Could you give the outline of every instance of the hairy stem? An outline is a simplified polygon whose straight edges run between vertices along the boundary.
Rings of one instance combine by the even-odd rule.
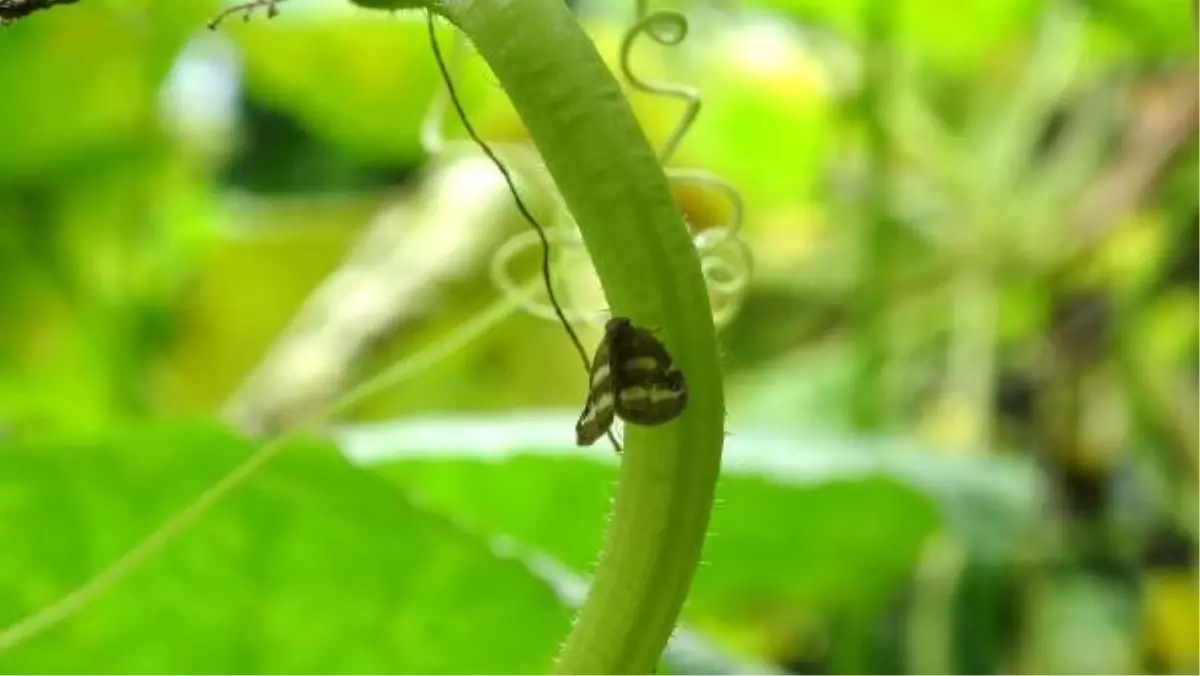
[[[589,596],[557,661],[556,671],[566,673],[648,673],[654,670],[680,612],[701,554],[719,469],[725,416],[715,329],[695,248],[669,193],[666,178],[620,87],[565,4],[558,0],[439,1],[431,8],[459,27],[475,45],[511,99],[578,224],[614,314],[655,331],[689,379],[689,406],[681,417],[662,427],[627,426],[625,450],[612,517]],[[581,399],[587,375],[579,373]]]
[[[691,383],[689,410],[676,422],[658,429],[627,427],[625,455],[612,519],[589,596],[555,667],[561,673],[647,673],[653,671],[679,614],[702,550],[719,464],[724,414],[714,329],[696,256],[655,155],[614,79],[564,4],[556,0],[478,0],[449,7],[445,14],[471,38],[512,99],[578,223],[601,280],[614,315],[627,316],[639,325],[655,327]]]

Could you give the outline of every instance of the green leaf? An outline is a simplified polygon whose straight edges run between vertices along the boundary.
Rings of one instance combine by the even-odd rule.
[[[799,436],[746,431],[727,440],[722,477],[704,558],[688,605],[691,619],[747,598],[782,596],[828,609],[854,609],[881,601],[905,579],[928,535],[944,520],[954,533],[985,550],[1003,553],[999,545],[1013,546],[1035,521],[1039,493],[1030,467],[997,459],[952,458],[905,442],[839,438],[807,442]],[[360,462],[375,464],[381,473],[442,511],[488,531],[506,533],[557,557],[576,570],[589,570],[599,549],[615,475],[613,454],[607,449],[576,449],[570,446],[571,416],[546,413],[498,418],[466,417],[426,418],[382,425],[344,427],[339,434],[344,450]]]
[[[798,18],[806,24],[832,29],[854,41],[867,40],[867,25],[873,13],[887,11],[892,15],[899,43],[908,51],[938,68],[954,72],[963,72],[976,67],[986,54],[1012,40],[1027,24],[1030,18],[1042,5],[1032,0],[1014,0],[1007,2],[995,2],[991,0],[965,0],[956,4],[954,13],[945,11],[945,5],[935,0],[912,0],[903,3],[869,2],[862,0],[835,2],[821,2],[817,0],[764,0],[758,5],[765,9]]]
[[[247,95],[300,122],[306,131],[331,144],[348,157],[360,160],[415,164],[425,156],[420,139],[423,120],[435,91],[441,87],[422,23],[413,12],[390,14],[363,11],[344,2],[307,6],[288,7],[275,21],[226,22],[220,30],[236,40],[244,60]],[[503,93],[496,88],[484,63],[470,50],[461,48],[453,81],[472,112],[471,117],[487,138],[521,136],[519,126]],[[451,114],[446,116],[446,137],[460,140],[465,136]]]
[[[1031,599],[1029,639],[1023,653],[1023,671],[1030,673],[1089,674],[1125,674],[1139,670],[1142,645],[1138,643],[1139,615],[1138,600],[1129,588],[1101,577],[1075,571],[1066,571],[1051,577],[1043,592]]]
[[[148,134],[158,110],[160,85],[178,51],[215,4],[204,0],[185,3],[127,2],[81,2],[5,26],[0,46],[0,87],[6,105],[0,105],[0,128],[6,130],[0,152],[0,180],[26,182],[61,172],[94,171],[96,162],[135,158],[155,148],[162,140]]]
[[[344,451],[359,464],[378,465],[387,476],[398,479],[453,513],[505,520],[504,530],[556,555],[576,569],[586,569],[598,547],[617,457],[605,446],[579,449],[572,446],[573,412],[529,411],[501,416],[427,416],[383,423],[341,426],[336,434]],[[775,491],[782,491],[797,509],[824,509],[825,486],[854,504],[868,521],[876,518],[868,512],[887,505],[869,505],[872,499],[907,501],[909,495],[938,508],[941,521],[981,555],[1002,557],[1016,554],[1038,519],[1044,489],[1032,464],[1019,456],[991,456],[935,447],[905,438],[854,437],[836,433],[816,435],[757,427],[741,427],[727,440],[723,453],[721,489],[727,502],[739,501],[735,518],[761,510],[766,514],[786,506],[771,503]],[[723,532],[719,526],[729,505],[716,507],[710,553]],[[740,502],[743,487],[750,491],[746,501]],[[816,495],[814,506],[803,501]],[[866,497],[850,495],[865,489]]]
[[[857,606],[879,600],[906,576],[920,546],[937,522],[936,509],[921,495],[882,477],[847,480],[800,489],[778,486],[761,480],[726,476],[721,482],[702,567],[697,574],[689,604],[690,616],[750,597],[783,595],[831,609]],[[590,570],[599,547],[616,472],[588,461],[559,458],[515,458],[499,464],[458,461],[403,462],[381,468],[381,472],[444,510],[488,530],[504,532],[558,555],[576,570]]]
[[[409,503],[393,486],[355,468],[324,444],[295,442],[133,572],[66,621],[0,655],[0,671],[8,672],[375,673],[544,673],[569,624],[569,614],[545,583],[529,573],[521,562],[496,556],[483,540]],[[5,555],[0,558],[0,625],[8,626],[52,602],[120,557],[244,458],[251,445],[205,426],[181,426],[140,432],[102,443],[0,444],[0,530],[5,536]]]

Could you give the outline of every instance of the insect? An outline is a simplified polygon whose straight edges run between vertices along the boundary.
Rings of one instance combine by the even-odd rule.
[[[607,322],[604,335],[597,349],[592,365],[588,398],[576,426],[577,445],[590,446],[610,429],[615,416],[631,423],[646,425],[661,425],[677,417],[685,408],[688,396],[685,378],[663,345],[648,330],[636,327],[628,318],[614,317]]]

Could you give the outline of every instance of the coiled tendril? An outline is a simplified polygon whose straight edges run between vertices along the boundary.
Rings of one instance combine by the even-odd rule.
[[[709,293],[716,326],[723,326],[734,317],[740,308],[752,270],[751,251],[741,235],[744,207],[740,193],[729,183],[715,174],[700,169],[667,167],[664,172],[672,185],[687,184],[718,193],[725,199],[729,208],[728,221],[700,229],[692,228],[692,236]],[[631,65],[634,46],[643,35],[661,45],[674,47],[686,39],[690,27],[683,13],[671,10],[647,11],[646,0],[637,0],[637,19],[623,34],[619,54],[621,73],[632,88],[647,94],[679,100],[685,105],[683,114],[658,151],[659,160],[664,166],[669,163],[698,117],[703,103],[698,89],[681,83],[650,80],[637,74]],[[549,294],[537,292],[515,278],[510,269],[511,261],[530,247],[541,248],[541,237],[529,230],[512,235],[495,252],[490,269],[492,281],[500,292],[513,299],[521,310],[547,320],[563,320],[601,326],[609,314],[601,308],[585,308],[567,299],[559,309],[545,299]],[[589,265],[580,234],[568,211],[560,205],[554,212],[555,224],[544,229],[547,240],[554,243],[553,282],[560,282],[565,272],[579,271],[580,267]],[[447,91],[440,87],[429,104],[422,127],[422,145],[431,154],[443,153],[446,145],[443,124],[448,105]],[[461,64],[462,34],[456,33],[450,69],[457,71]]]
[[[598,309],[586,311],[568,302],[560,302],[558,307],[546,300],[555,295],[563,270],[576,269],[577,260],[583,252],[581,237],[564,205],[558,204],[553,212],[554,224],[542,229],[547,243],[555,244],[551,251],[552,262],[548,285],[539,291],[513,276],[509,266],[511,261],[530,247],[546,255],[541,236],[535,230],[524,230],[511,236],[500,246],[492,257],[490,272],[493,283],[502,294],[515,302],[518,309],[543,319],[601,326],[607,318],[607,313]],[[423,147],[432,157],[446,152],[448,144],[444,131],[444,124],[450,101],[448,87],[439,87],[435,92],[426,111],[422,124],[421,141]],[[447,65],[450,73],[457,74],[461,66],[461,56],[465,39],[461,32],[455,31],[452,49]],[[453,141],[453,145],[476,147],[474,143]]]
[[[631,64],[632,52],[637,39],[645,35],[664,47],[681,44],[688,34],[688,20],[683,14],[670,10],[648,11],[647,0],[636,0],[637,19],[626,31],[622,38],[620,60],[622,74],[632,88],[647,94],[672,98],[684,101],[685,111],[658,152],[668,180],[674,184],[687,183],[720,193],[729,203],[730,216],[727,222],[693,232],[693,242],[698,252],[714,315],[714,322],[719,328],[731,320],[740,308],[752,269],[751,251],[740,235],[744,214],[744,204],[739,191],[720,176],[704,170],[666,167],[698,117],[701,106],[700,92],[695,88],[679,83],[648,80],[636,74]]]

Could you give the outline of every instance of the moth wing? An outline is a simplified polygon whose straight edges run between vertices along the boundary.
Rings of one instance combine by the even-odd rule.
[[[664,372],[672,367],[673,361],[669,353],[661,342],[649,331],[626,324],[616,328],[610,342],[620,354],[616,355],[624,363],[628,363],[629,359],[639,357],[652,359]]]
[[[626,421],[644,425],[664,424],[678,416],[686,408],[687,398],[686,382],[682,372],[677,368],[665,347],[649,332],[626,325],[618,329],[611,342],[614,382],[614,409],[616,414]]]
[[[636,385],[620,389],[614,401],[613,409],[615,413],[628,422],[650,426],[664,424],[679,416],[686,407],[687,399],[687,392],[685,388],[672,387],[662,383],[658,383],[644,387]]]
[[[607,334],[597,349],[589,376],[589,390],[585,406],[576,424],[576,438],[578,446],[590,446],[611,427],[614,417],[614,401],[613,376],[611,359],[610,338]]]
[[[601,397],[594,398],[590,397],[576,425],[576,440],[578,446],[590,446],[608,431],[614,421],[614,409],[612,395],[609,391]]]

